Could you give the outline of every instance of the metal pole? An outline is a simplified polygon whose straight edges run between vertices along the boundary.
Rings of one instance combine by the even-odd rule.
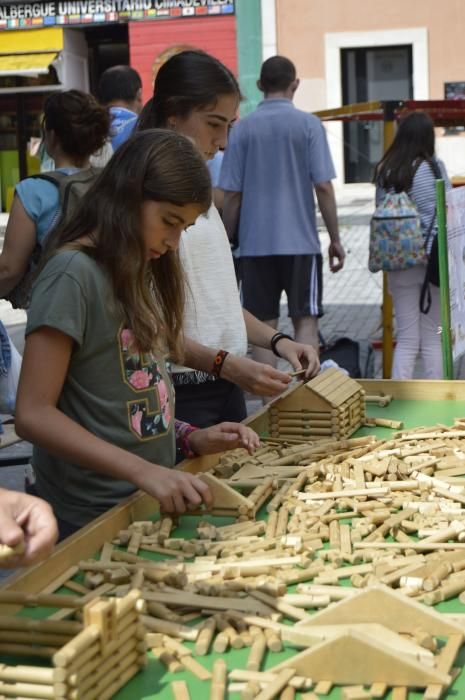
[[[441,324],[442,329],[441,336],[443,360],[443,371],[444,379],[453,379],[453,362],[451,328],[450,301],[449,290],[448,250],[447,241],[447,224],[446,211],[445,188],[444,180],[441,179],[436,181],[436,199],[438,231],[438,249],[440,292]]]
[[[382,340],[383,362],[383,379],[390,379],[391,374],[393,351],[393,313],[392,298],[388,289],[387,278],[387,274],[383,272],[383,293],[382,312],[383,334]],[[391,144],[394,138],[395,128],[394,116],[391,110],[385,110],[384,131],[384,153]]]

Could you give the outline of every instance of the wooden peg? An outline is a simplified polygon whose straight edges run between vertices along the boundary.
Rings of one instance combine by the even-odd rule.
[[[267,640],[264,633],[260,631],[254,635],[252,644],[246,666],[247,670],[252,671],[259,671],[264,657],[267,646]]]
[[[191,700],[189,691],[187,685],[185,681],[180,680],[178,681],[172,681],[171,686],[172,691],[174,700]]]
[[[208,618],[204,623],[198,632],[198,636],[195,645],[195,654],[202,656],[208,654],[213,637],[215,632],[216,626],[216,622],[214,618]]]
[[[256,697],[256,700],[271,700],[277,696],[288,684],[291,679],[296,675],[294,669],[290,668],[287,668],[280,671],[277,675],[275,680],[268,684],[266,688],[261,691]]]
[[[227,671],[227,667],[225,661],[222,659],[217,659],[213,666],[212,681],[211,683],[210,700],[224,700],[226,691]]]
[[[25,545],[24,541],[23,541],[12,547],[5,544],[0,544],[0,561],[5,561],[15,556],[23,554],[25,550]]]

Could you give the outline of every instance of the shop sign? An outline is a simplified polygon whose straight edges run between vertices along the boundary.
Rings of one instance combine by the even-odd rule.
[[[33,2],[12,5],[0,4],[0,30],[8,30],[56,26],[101,24],[139,20],[156,20],[215,16],[235,13],[234,0],[58,0],[45,2]]]

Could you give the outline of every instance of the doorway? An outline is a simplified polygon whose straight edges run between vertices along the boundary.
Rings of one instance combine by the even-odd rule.
[[[93,26],[85,29],[85,36],[88,48],[90,91],[96,96],[98,84],[101,75],[106,69],[114,65],[129,65],[129,49],[128,24],[108,24],[101,26]]]
[[[343,104],[380,100],[400,100],[413,98],[413,72],[412,45],[403,45],[371,48],[357,48],[341,49],[341,64]],[[344,122],[344,161],[345,183],[372,182],[375,164],[381,159],[383,152],[383,127],[381,121]]]

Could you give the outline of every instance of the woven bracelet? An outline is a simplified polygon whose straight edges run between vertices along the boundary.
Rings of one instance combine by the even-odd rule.
[[[220,349],[217,353],[214,359],[213,365],[211,370],[211,374],[218,378],[220,377],[223,366],[226,358],[229,353],[227,351]]]

